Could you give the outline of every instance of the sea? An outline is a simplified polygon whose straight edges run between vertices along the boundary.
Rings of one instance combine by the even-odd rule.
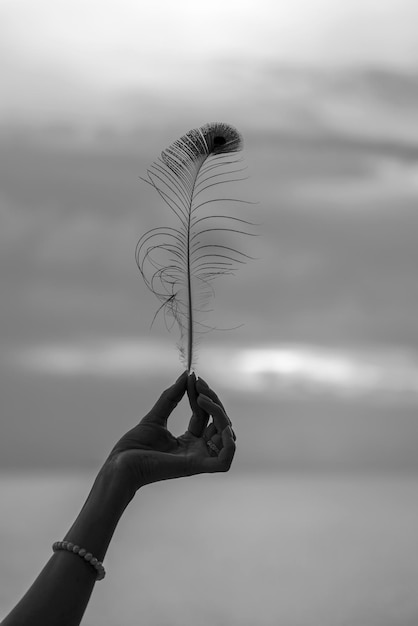
[[[418,474],[236,473],[227,474],[194,477],[156,484],[140,490],[121,520],[104,561],[108,576],[96,585],[82,624],[88,626],[417,626],[418,620]],[[68,471],[64,472],[3,472],[0,476],[0,618],[4,617],[27,589],[51,554],[51,543],[62,538],[84,502],[94,477],[92,471]]]

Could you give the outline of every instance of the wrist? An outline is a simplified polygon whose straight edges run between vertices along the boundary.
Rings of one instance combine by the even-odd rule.
[[[100,498],[102,495],[102,491],[105,491],[109,500],[113,502],[114,506],[125,508],[133,498],[137,489],[132,483],[129,469],[119,455],[108,457],[98,474],[92,489],[92,493],[97,493]]]
[[[145,485],[139,472],[137,463],[132,461],[132,456],[131,451],[121,451],[123,452],[112,453],[105,462],[98,475],[99,481],[112,486],[112,490],[125,500],[125,507],[132,500],[138,490]]]
[[[117,460],[108,459],[99,471],[92,488],[80,513],[73,525],[63,539],[88,550],[99,560],[102,561],[119,520],[134,495],[128,484],[124,479],[125,473]]]

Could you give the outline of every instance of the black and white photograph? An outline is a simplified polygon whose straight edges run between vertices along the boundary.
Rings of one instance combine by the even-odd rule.
[[[415,0],[39,0],[0,0],[0,621],[3,626],[414,626],[418,621],[418,5]]]

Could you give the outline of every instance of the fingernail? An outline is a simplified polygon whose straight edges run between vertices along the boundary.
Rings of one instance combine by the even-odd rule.
[[[200,378],[196,381],[199,383],[204,387],[209,388],[209,386],[204,379],[203,379],[199,377]]]

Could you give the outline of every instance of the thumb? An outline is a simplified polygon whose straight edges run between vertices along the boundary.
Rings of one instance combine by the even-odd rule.
[[[143,418],[142,422],[150,422],[165,426],[167,422],[167,419],[177,405],[181,400],[186,392],[187,384],[188,372],[184,371],[174,384],[163,392],[149,413]]]

